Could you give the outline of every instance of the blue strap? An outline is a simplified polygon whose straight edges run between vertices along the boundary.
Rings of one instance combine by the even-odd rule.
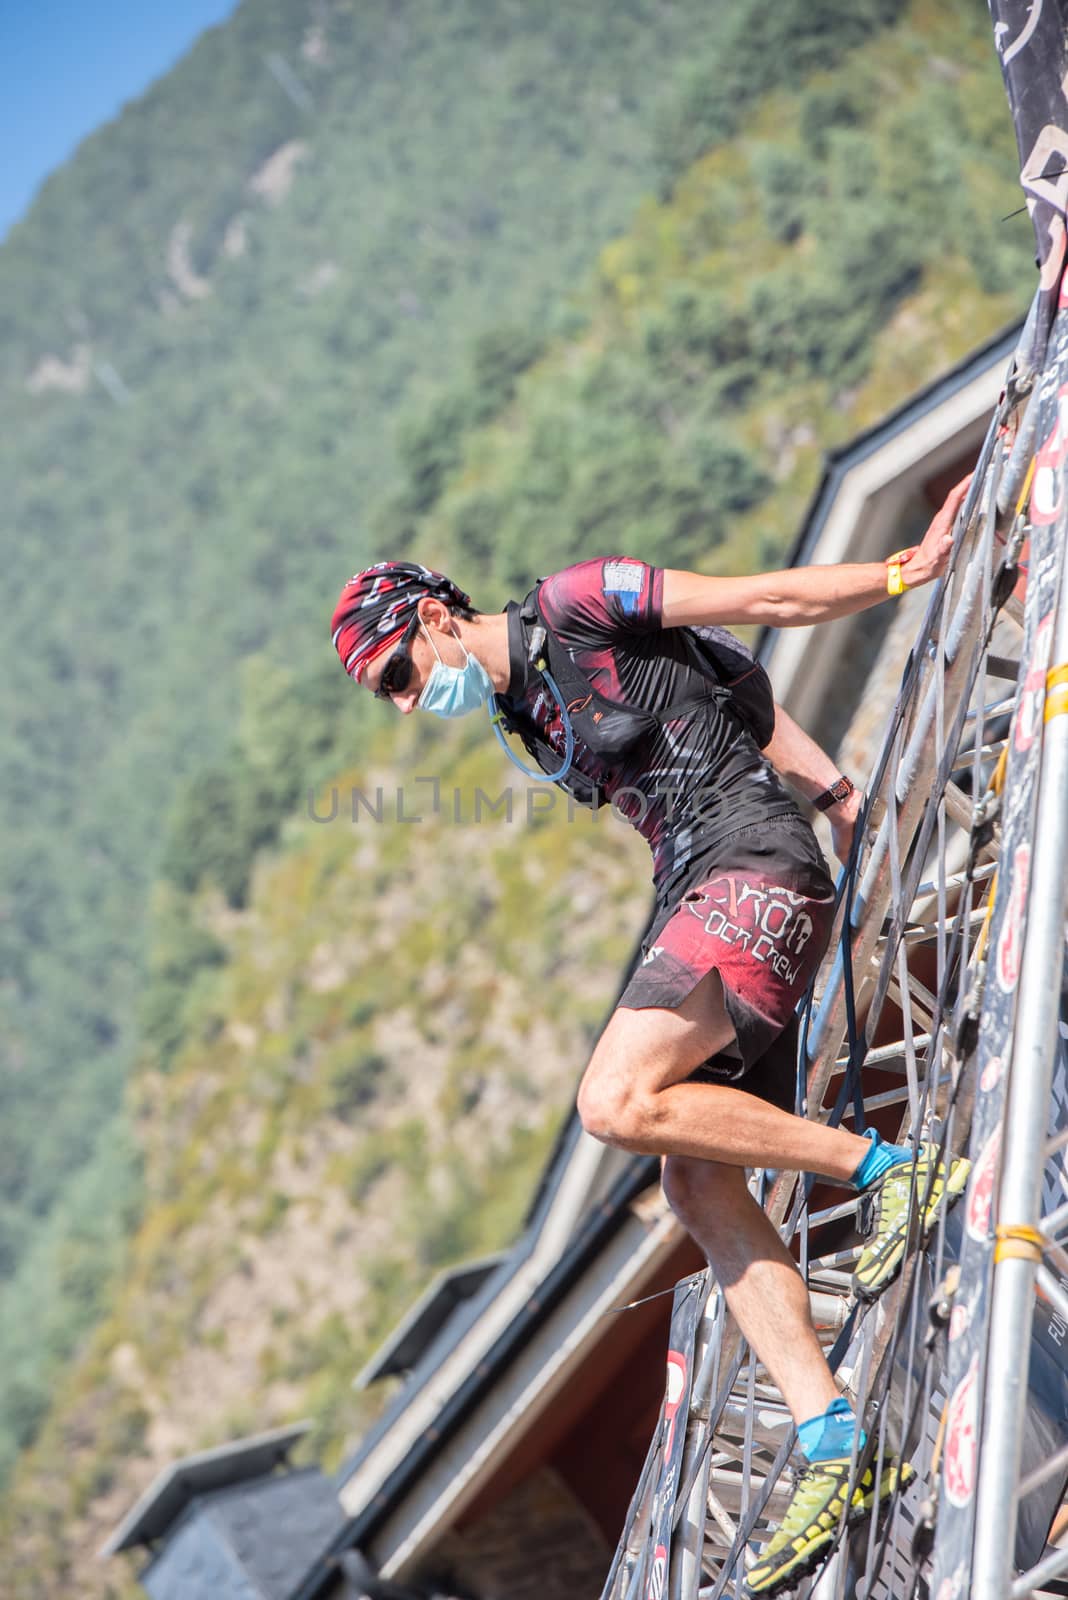
[[[854,1132],[862,1135],[867,1129],[862,1090],[862,1069],[867,1045],[857,1026],[851,944],[852,914],[856,877],[858,843],[864,819],[863,815],[858,821],[858,827],[844,877],[844,911],[840,939],[849,1054],[844,1076],[834,1107],[828,1119],[828,1126],[836,1127],[840,1124],[848,1100],[852,1097],[854,1112]]]
[[[574,729],[563,698],[555,681],[547,669],[541,669],[541,675],[551,691],[559,709],[565,733],[565,749],[562,764],[555,772],[549,773],[527,767],[511,749],[501,729],[502,713],[499,708],[495,710],[497,696],[488,707],[491,724],[499,743],[510,761],[530,780],[542,782],[559,782],[566,776],[572,766],[575,746]]]
[[[866,1047],[857,1030],[851,951],[852,906],[859,846],[866,815],[866,810],[858,820],[850,858],[839,880],[838,897],[845,902],[840,938],[849,1050],[846,1070],[834,1106],[827,1119],[827,1126],[839,1127],[847,1102],[853,1099],[855,1132],[863,1134],[867,1127],[863,1104],[862,1069]],[[803,1114],[808,1056],[808,1043],[815,978],[813,978],[805,1002],[799,1043],[795,1108],[797,1115]],[[804,1175],[803,1186],[806,1205],[816,1180],[815,1174]]]

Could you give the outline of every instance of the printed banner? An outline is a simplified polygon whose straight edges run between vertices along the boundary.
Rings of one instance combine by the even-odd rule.
[[[1065,213],[1068,200],[1068,107],[1064,84],[1068,61],[1068,4],[1065,0],[990,0],[995,40],[1013,118],[1021,163],[1021,181],[1034,227],[1040,277],[1034,310],[1016,357],[1020,368],[1033,372],[1042,365],[1046,341],[1054,317],[1058,288],[1065,260]]]
[[[1021,1469],[1022,1478],[1068,1443],[1068,1324],[1040,1300],[1036,1304],[1033,1324]],[[1043,1549],[1053,1515],[1063,1499],[1068,1473],[1061,1471],[1019,1503],[1015,1564],[1022,1569],[1034,1565]],[[1058,1043],[1052,1086],[1048,1132],[1052,1133],[1068,1127],[1068,951],[1066,947],[1062,981]],[[1068,1199],[1068,1184],[1063,1151],[1048,1160],[1044,1174],[1042,1209],[1046,1215]],[[1061,1273],[1061,1283],[1068,1289],[1068,1283]]]
[[[1007,1080],[1016,1013],[1016,991],[1026,926],[1046,674],[1050,664],[1053,618],[1068,532],[1068,477],[1060,418],[1068,390],[1068,310],[1062,300],[1050,340],[1048,364],[1033,402],[1039,406],[1036,464],[1029,515],[1031,534],[1021,669],[1012,721],[1001,813],[1002,840],[976,1060],[976,1096],[970,1147],[973,1168],[964,1202],[959,1284],[948,1333],[946,1390],[949,1394],[931,1594],[934,1600],[962,1600],[970,1591],[977,1477],[979,1464],[996,1197]],[[1068,1439],[1063,1361],[1045,1334],[1049,1313],[1036,1309],[1028,1403],[1028,1444],[1049,1452]],[[1024,1565],[1038,1557],[1046,1531],[1038,1496],[1031,1496],[1019,1525],[1017,1564]],[[1068,1066],[1063,1049],[1057,1060],[1053,1107],[1068,1105]]]
[[[706,1279],[702,1276],[685,1280],[676,1286],[671,1319],[665,1395],[662,1411],[662,1424],[666,1429],[659,1475],[653,1502],[650,1540],[652,1556],[644,1600],[665,1600],[670,1563],[672,1528],[685,1443],[694,1365],[696,1332],[703,1301],[701,1290]]]

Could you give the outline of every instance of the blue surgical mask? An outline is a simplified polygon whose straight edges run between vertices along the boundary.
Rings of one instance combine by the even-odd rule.
[[[465,649],[466,661],[462,667],[446,665],[441,659],[427,630],[427,635],[438,658],[431,670],[417,703],[420,709],[447,718],[463,716],[489,701],[494,692],[492,681],[480,661]]]

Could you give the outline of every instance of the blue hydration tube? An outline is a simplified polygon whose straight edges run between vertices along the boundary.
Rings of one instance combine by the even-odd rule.
[[[565,749],[562,764],[555,772],[545,773],[537,769],[528,768],[517,756],[508,744],[501,727],[502,713],[493,709],[493,703],[487,703],[491,724],[499,743],[510,761],[531,781],[557,782],[564,778],[570,769],[573,761],[575,742],[573,726],[565,704],[555,681],[547,669],[541,668],[541,675],[554,697],[561,714],[565,735]]]

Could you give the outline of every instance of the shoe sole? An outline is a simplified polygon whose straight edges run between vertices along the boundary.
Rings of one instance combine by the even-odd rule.
[[[794,1587],[818,1568],[828,1552],[827,1546],[838,1539],[840,1512],[831,1529],[821,1529],[802,1551],[796,1553],[787,1566],[781,1567],[757,1588],[751,1588],[747,1577],[744,1590],[745,1596],[767,1600]],[[878,1509],[880,1514],[897,1492],[909,1486],[917,1474],[909,1463],[885,1469],[878,1494]],[[851,1508],[846,1518],[846,1528],[852,1528],[866,1521],[871,1515],[876,1502],[876,1492],[874,1488]]]
[[[854,1274],[854,1291],[858,1299],[870,1303],[877,1299],[898,1276],[909,1248],[913,1227],[906,1226],[895,1239],[886,1257],[877,1263],[878,1277],[872,1282],[867,1282],[859,1276],[860,1266]],[[971,1170],[971,1161],[959,1156],[951,1164],[948,1178],[939,1194],[928,1201],[928,1206],[932,1208],[915,1243],[915,1247],[922,1247],[937,1224],[943,1210],[948,1210],[963,1193]]]

